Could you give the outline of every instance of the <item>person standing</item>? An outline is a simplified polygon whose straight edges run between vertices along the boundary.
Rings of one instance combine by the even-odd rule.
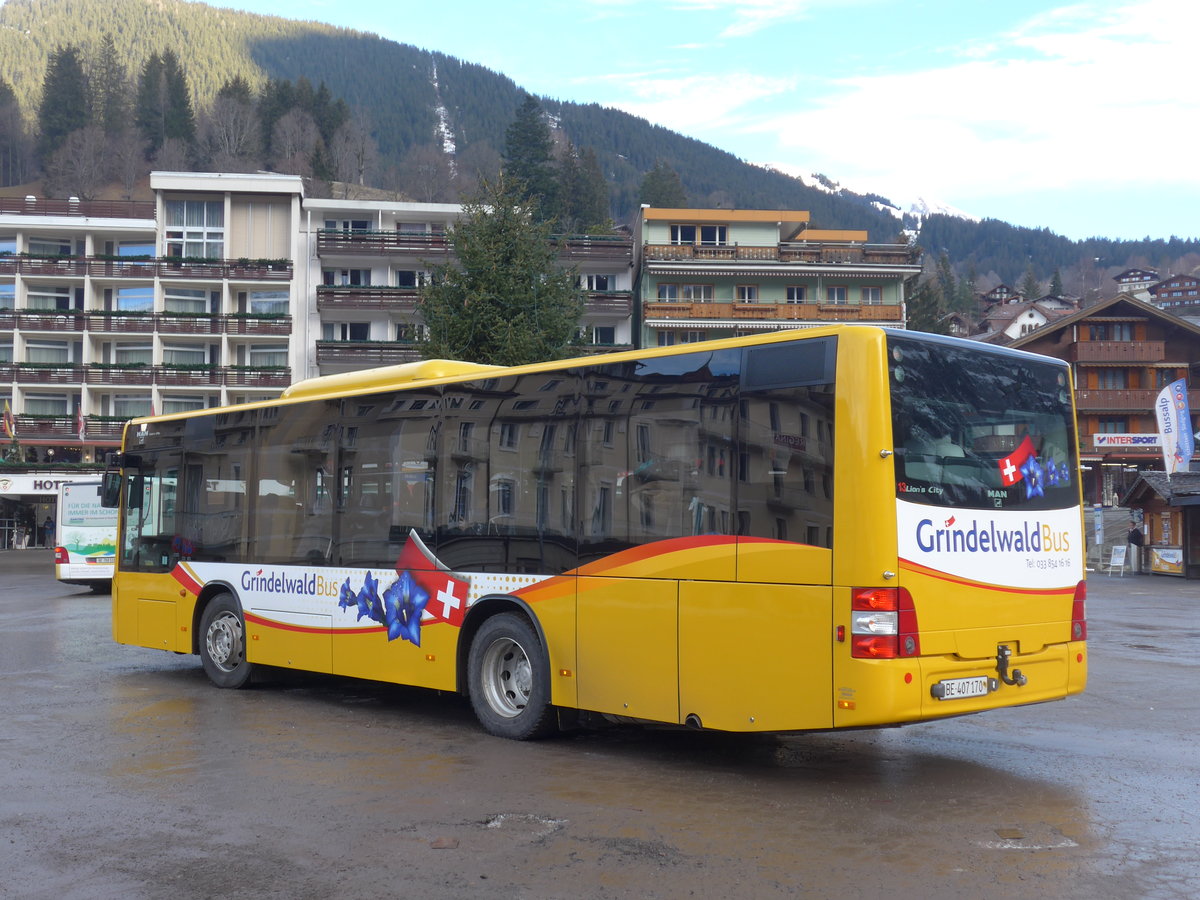
[[[1131,548],[1130,559],[1131,557],[1131,571],[1138,574],[1141,570],[1141,549],[1144,543],[1144,535],[1140,527],[1135,519],[1131,517],[1128,532],[1127,541]]]

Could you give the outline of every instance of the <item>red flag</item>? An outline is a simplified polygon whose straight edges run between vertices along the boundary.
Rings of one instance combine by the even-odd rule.
[[[1029,457],[1035,455],[1034,445],[1027,434],[1024,439],[1014,452],[1000,460],[998,464],[1001,476],[1002,485],[1006,487],[1014,485],[1023,478],[1021,467],[1027,461]]]
[[[434,557],[415,532],[411,532],[396,563],[396,571],[401,574],[407,570],[413,579],[430,596],[424,611],[439,620],[460,628],[465,616],[470,582],[469,578],[451,572]]]

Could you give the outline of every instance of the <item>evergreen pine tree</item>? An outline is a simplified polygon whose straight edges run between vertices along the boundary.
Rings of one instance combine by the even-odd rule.
[[[195,116],[187,76],[175,52],[169,49],[162,55],[165,100],[164,137],[177,139],[188,145],[194,144],[196,131]]]
[[[591,146],[582,151],[579,162],[579,182],[577,202],[577,215],[583,224],[583,228],[590,233],[611,231],[612,225],[609,195],[609,188],[595,151]]]
[[[646,174],[642,181],[639,196],[641,202],[656,208],[686,208],[688,204],[687,196],[679,175],[673,168],[660,159],[655,164],[654,168]]]
[[[531,363],[561,357],[576,334],[583,306],[574,271],[561,270],[556,266],[557,255],[549,239],[549,225],[535,221],[530,204],[522,200],[516,186],[503,176],[495,182],[485,182],[478,196],[465,204],[463,216],[448,234],[457,261],[437,267],[429,284],[422,288],[418,308],[428,331],[421,344],[425,358],[447,358],[502,365]]]
[[[161,149],[166,135],[166,97],[165,70],[162,56],[155,51],[146,61],[139,76],[134,115],[135,124],[144,142],[147,158],[151,157]]]
[[[43,93],[37,116],[39,132],[38,151],[43,164],[62,146],[69,134],[89,124],[90,114],[88,103],[89,92],[80,51],[75,45],[69,45],[50,54],[43,82]]]
[[[1056,268],[1052,277],[1049,292],[1052,296],[1059,297],[1063,296],[1064,292],[1063,283],[1060,270]]]
[[[32,139],[27,130],[16,95],[11,86],[0,78],[0,187],[24,183],[32,178]]]
[[[128,73],[118,53],[112,34],[107,31],[91,64],[89,74],[93,121],[110,137],[118,135],[128,127],[130,86]]]
[[[529,201],[536,221],[544,221],[554,218],[559,208],[557,180],[553,163],[553,138],[539,102],[531,95],[525,94],[523,102],[505,135],[504,162],[504,173],[511,189],[521,201]]]
[[[1027,268],[1021,284],[1020,291],[1026,300],[1035,300],[1042,296],[1040,283],[1035,275],[1032,263],[1030,263]]]

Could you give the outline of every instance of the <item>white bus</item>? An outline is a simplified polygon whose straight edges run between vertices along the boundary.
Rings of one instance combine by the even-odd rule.
[[[89,586],[95,591],[110,590],[116,553],[117,521],[116,510],[103,507],[100,502],[101,480],[97,480],[65,482],[59,486],[55,536],[55,566],[57,579],[65,583]]]

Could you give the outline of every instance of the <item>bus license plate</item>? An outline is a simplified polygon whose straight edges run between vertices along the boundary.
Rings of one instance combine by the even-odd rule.
[[[984,696],[989,693],[990,685],[990,678],[986,676],[943,680],[933,686],[933,696],[940,700],[948,700]]]

